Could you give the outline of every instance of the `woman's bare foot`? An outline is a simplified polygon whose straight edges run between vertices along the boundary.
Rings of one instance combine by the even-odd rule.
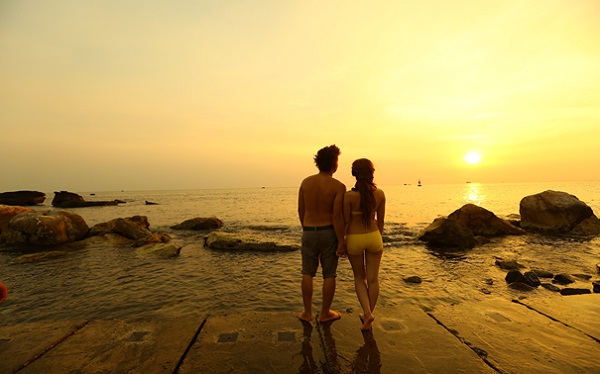
[[[328,312],[319,316],[319,321],[322,322],[326,322],[333,321],[337,320],[341,318],[341,314],[338,312],[334,310],[329,310]]]
[[[313,317],[311,313],[307,313],[303,311],[303,312],[298,313],[297,316],[301,321],[310,323],[311,322],[312,322],[314,318]]]
[[[364,317],[366,316],[362,316],[363,324],[360,329],[363,331],[369,330],[372,328],[372,324],[375,319],[375,318],[371,313],[371,315]]]

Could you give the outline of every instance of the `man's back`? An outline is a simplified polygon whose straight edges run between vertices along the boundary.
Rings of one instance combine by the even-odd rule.
[[[345,192],[345,186],[339,181],[326,173],[320,173],[308,177],[304,179],[300,187],[299,198],[299,209],[300,219],[303,226],[323,226],[333,224],[334,204],[336,197],[342,197]]]

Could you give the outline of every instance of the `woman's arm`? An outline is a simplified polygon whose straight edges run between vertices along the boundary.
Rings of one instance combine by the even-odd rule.
[[[380,232],[383,236],[383,232],[385,220],[385,210],[386,200],[384,192],[381,190],[379,190],[381,195],[381,199],[377,208],[377,225]]]

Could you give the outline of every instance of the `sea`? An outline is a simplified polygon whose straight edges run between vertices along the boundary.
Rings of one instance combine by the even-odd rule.
[[[297,187],[274,188],[219,189],[155,191],[74,191],[89,201],[120,200],[125,202],[116,206],[74,208],[70,210],[84,218],[89,226],[115,219],[140,215],[148,217],[151,231],[167,233],[182,247],[180,255],[172,258],[155,258],[140,256],[134,248],[95,243],[79,248],[68,247],[64,256],[33,263],[20,263],[18,258],[32,249],[0,248],[0,280],[9,288],[9,297],[0,306],[0,325],[49,320],[114,318],[133,320],[159,313],[182,316],[187,314],[224,315],[247,312],[300,311],[302,307],[300,285],[301,251],[271,253],[240,251],[232,252],[208,249],[203,243],[207,232],[174,230],[170,227],[194,217],[217,217],[225,223],[221,230],[247,239],[299,246],[302,234],[297,213]],[[584,275],[572,286],[592,289],[591,282],[600,278],[596,267],[600,262],[600,238],[577,240],[532,234],[494,238],[488,243],[469,250],[448,252],[432,249],[417,239],[418,233],[438,217],[446,216],[468,203],[476,204],[506,219],[519,220],[519,202],[523,197],[549,190],[562,191],[574,195],[593,209],[597,216],[600,211],[600,181],[482,184],[478,183],[378,186],[385,192],[387,200],[384,236],[384,253],[380,270],[380,294],[378,305],[391,308],[413,303],[425,309],[432,309],[439,305],[497,297],[509,299],[528,298],[559,298],[564,296],[541,287],[531,291],[517,291],[508,287],[505,281],[506,271],[496,265],[496,259],[516,260],[527,269],[543,269],[551,272]],[[340,259],[333,309],[349,312],[360,310],[355,293],[351,268],[347,260]],[[315,278],[314,313],[319,311],[322,280],[320,271]],[[53,192],[46,192],[47,200],[35,210],[52,210]],[[420,276],[422,283],[409,283],[405,279],[412,276]]]

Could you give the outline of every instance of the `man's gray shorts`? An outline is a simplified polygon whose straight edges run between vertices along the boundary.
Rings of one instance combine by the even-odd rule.
[[[302,274],[306,274],[315,277],[319,263],[321,263],[323,278],[337,277],[338,256],[336,255],[337,245],[337,238],[333,226],[329,226],[311,227],[303,227],[302,242]]]

